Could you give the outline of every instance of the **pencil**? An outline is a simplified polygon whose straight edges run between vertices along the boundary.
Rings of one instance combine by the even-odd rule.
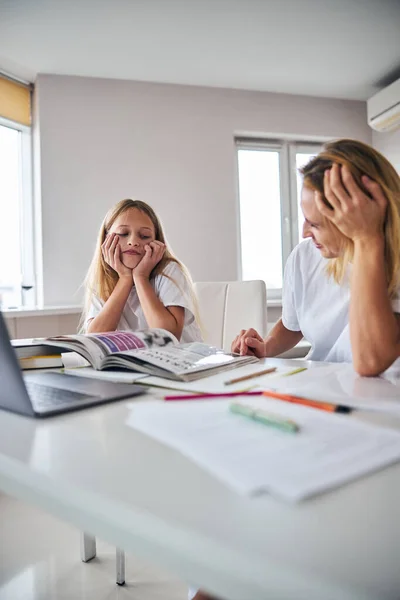
[[[330,412],[343,413],[348,413],[352,412],[352,408],[347,406],[311,400],[297,396],[289,395],[268,390],[263,392],[264,396],[273,398],[296,404],[302,405]]]
[[[272,367],[264,370],[237,378],[224,382],[224,385],[229,385],[241,382],[250,379],[262,376],[276,371],[277,369],[276,367]]]
[[[283,376],[289,376],[294,375],[307,370],[307,368],[305,367],[299,367],[301,368],[297,368],[287,373],[284,373]]]

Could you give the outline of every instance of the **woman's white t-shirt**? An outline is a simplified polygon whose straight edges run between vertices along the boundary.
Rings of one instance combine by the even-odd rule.
[[[306,340],[311,344],[311,351],[307,358],[318,361],[343,362],[352,362],[352,354],[349,330],[349,311],[350,291],[348,274],[343,283],[339,285],[325,272],[329,259],[324,259],[310,238],[302,242],[293,250],[286,264],[284,280],[282,322],[287,329],[294,331],[301,331]],[[393,311],[400,314],[400,289],[392,302]]]
[[[166,267],[163,274],[156,276],[151,282],[157,296],[165,307],[172,306],[179,306],[185,308],[184,326],[180,340],[181,344],[196,341],[202,341],[201,331],[195,319],[195,313],[192,298],[190,292],[190,286],[188,281],[179,265],[174,262],[170,262]],[[126,330],[134,331],[146,329],[149,327],[144,314],[135,288],[133,287],[126,303],[117,327],[119,331]],[[99,314],[105,302],[94,295],[86,320],[85,327],[87,329],[88,322]]]

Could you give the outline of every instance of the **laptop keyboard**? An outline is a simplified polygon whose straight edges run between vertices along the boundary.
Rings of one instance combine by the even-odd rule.
[[[24,381],[30,398],[35,409],[39,408],[44,409],[72,403],[76,403],[98,397],[93,395],[80,392],[57,388],[30,381]]]

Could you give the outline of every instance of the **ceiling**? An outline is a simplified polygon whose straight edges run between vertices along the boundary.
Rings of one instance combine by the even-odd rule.
[[[400,76],[400,0],[0,0],[0,69],[33,82],[38,73],[50,73],[233,88],[351,99],[366,99],[382,87]]]

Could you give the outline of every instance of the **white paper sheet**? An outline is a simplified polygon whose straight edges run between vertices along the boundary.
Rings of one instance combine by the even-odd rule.
[[[147,378],[148,376],[141,373],[125,371],[98,371],[90,367],[86,367],[80,368],[63,369],[65,374],[96,379],[121,383],[132,383]]]
[[[253,398],[242,396],[240,401],[266,410],[279,416],[293,419],[300,425],[301,431],[295,434],[283,432],[252,421],[229,412],[229,402],[224,400],[177,402],[164,403],[155,401],[137,404],[132,409],[126,424],[179,451],[239,493],[245,495],[251,495],[268,492],[289,501],[297,501],[342,484],[381,468],[400,459],[400,433],[360,422],[348,416],[338,415],[261,397]]]
[[[315,369],[311,369],[290,377],[273,381],[268,388],[323,402],[329,401],[362,410],[376,411],[400,415],[400,371],[397,366],[388,370],[380,377],[369,378],[359,376],[350,364],[331,364]],[[262,389],[268,389],[265,385]]]
[[[176,382],[163,378],[150,376],[142,383],[146,385],[184,392],[205,393],[220,393],[242,391],[246,391],[260,387],[268,387],[270,382],[272,386],[276,378],[284,376],[293,371],[295,367],[279,367],[275,372],[234,384],[228,385],[224,385],[227,381],[264,370],[274,365],[262,364],[252,364],[241,367],[234,370],[213,375],[201,380],[190,382]]]

